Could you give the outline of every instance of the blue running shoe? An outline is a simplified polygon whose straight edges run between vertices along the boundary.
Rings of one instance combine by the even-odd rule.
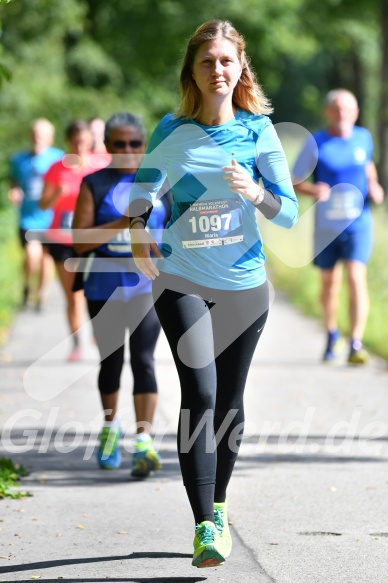
[[[152,439],[142,442],[136,442],[136,450],[133,456],[132,463],[132,469],[131,474],[133,477],[146,478],[162,468],[162,464],[160,456],[155,450],[153,446]]]
[[[97,452],[97,459],[99,464],[102,469],[116,469],[120,467],[122,460],[122,458],[119,446],[119,440],[121,436],[121,431],[119,427],[115,428],[111,427],[103,427],[100,436],[100,445]]]
[[[338,331],[334,332],[336,333],[328,332],[327,345],[323,358],[323,361],[329,363],[333,363],[337,362],[341,355],[345,346],[345,341],[340,335]]]

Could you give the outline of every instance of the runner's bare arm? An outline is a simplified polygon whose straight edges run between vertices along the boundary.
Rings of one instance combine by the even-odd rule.
[[[126,228],[128,225],[128,217],[124,215],[121,218],[102,225],[95,226],[95,205],[92,193],[86,184],[82,182],[77,202],[73,222],[73,246],[79,255],[96,248],[112,239],[114,235]]]
[[[382,187],[378,181],[377,170],[375,164],[371,161],[366,168],[366,172],[368,181],[368,195],[371,200],[376,204],[382,204],[384,197],[384,191]]]
[[[57,199],[61,196],[62,192],[62,187],[46,182],[43,189],[42,196],[39,202],[39,207],[44,210],[53,207]]]
[[[131,235],[132,253],[134,261],[139,270],[149,279],[153,280],[159,275],[159,271],[155,265],[151,257],[151,250],[157,258],[162,259],[163,257],[155,241],[145,229],[144,222],[139,219],[132,219],[130,231]]]

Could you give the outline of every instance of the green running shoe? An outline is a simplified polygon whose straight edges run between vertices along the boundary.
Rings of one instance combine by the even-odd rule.
[[[144,442],[136,442],[136,450],[133,456],[132,463],[132,469],[131,474],[133,477],[146,478],[162,468],[162,464],[160,456],[155,450],[152,443],[152,439]]]
[[[353,364],[358,364],[362,365],[368,363],[370,359],[368,352],[362,347],[358,350],[351,350],[348,357],[348,363]]]
[[[100,445],[97,451],[97,459],[99,464],[102,469],[116,469],[120,467],[122,460],[122,458],[119,446],[119,440],[121,436],[121,428],[103,427],[100,434]]]
[[[230,556],[232,548],[232,541],[228,522],[227,511],[227,500],[223,503],[214,503],[214,515],[215,523],[218,533],[223,556],[227,558]]]
[[[225,557],[221,550],[221,544],[216,526],[211,521],[204,521],[196,526],[194,541],[193,540],[194,551],[192,565],[198,568],[203,568],[216,567],[222,565],[225,559]]]

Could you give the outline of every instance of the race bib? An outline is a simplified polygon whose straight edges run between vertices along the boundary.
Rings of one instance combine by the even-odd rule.
[[[110,252],[117,253],[131,253],[131,249],[130,234],[129,229],[124,229],[113,237],[107,244],[107,248]]]
[[[28,183],[28,189],[25,197],[29,200],[40,200],[42,193],[44,184],[42,176],[38,175],[32,175]]]
[[[362,193],[354,186],[350,184],[339,184],[331,189],[329,200],[317,203],[317,214],[318,226],[322,229],[340,231],[345,229],[356,219],[361,215],[364,204],[364,199]]]
[[[183,224],[182,244],[185,249],[215,246],[233,244],[243,241],[242,208],[242,203],[237,200],[229,200],[224,200],[199,201],[189,205],[181,217],[179,222]]]

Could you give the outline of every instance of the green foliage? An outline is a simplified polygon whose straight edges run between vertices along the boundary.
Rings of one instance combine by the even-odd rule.
[[[0,284],[1,293],[0,296],[0,347],[6,339],[6,333],[14,315],[20,304],[21,298],[21,289],[22,255],[19,243],[17,239],[17,219],[15,209],[8,207],[0,211],[0,247],[1,251]]]
[[[355,63],[359,64],[359,76],[365,75],[364,117],[370,128],[376,111],[378,52],[378,23],[374,3],[366,3],[360,19],[361,0],[356,1],[357,9],[347,0],[330,1],[318,4],[312,0],[273,0],[268,3],[251,0],[214,0],[211,4],[204,0],[193,3],[186,0],[117,0],[113,3],[101,0],[19,0],[0,7],[0,18],[3,24],[2,42],[4,50],[3,65],[14,74],[13,83],[5,87],[0,97],[0,138],[7,146],[0,156],[0,177],[7,157],[18,141],[25,140],[26,126],[35,115],[49,115],[61,133],[68,120],[81,114],[88,117],[118,108],[142,112],[153,122],[176,105],[180,58],[188,37],[200,23],[213,18],[229,18],[245,36],[248,54],[261,82],[275,105],[274,121],[292,121],[312,128],[320,123],[321,98],[334,82],[358,90],[352,80]],[[78,88],[83,88],[84,106],[72,96]],[[103,91],[96,106],[95,90]]]
[[[365,342],[374,347],[377,353],[388,359],[387,334],[385,323],[388,321],[388,269],[387,265],[388,233],[387,227],[388,213],[387,209],[383,207],[373,209],[375,228],[374,234],[375,241],[371,261],[368,267],[368,277],[371,308],[365,335]]]
[[[83,27],[83,22],[86,12],[85,2],[76,0],[68,0],[64,2],[60,0],[18,0],[0,8],[0,18],[3,26],[2,43],[6,50],[10,49],[19,57],[27,52],[28,45],[47,38],[56,39],[63,39],[66,34],[82,33]]]
[[[12,74],[9,68],[4,65],[5,64],[0,63],[0,89],[1,89],[3,81],[10,81],[12,78]]]
[[[7,458],[0,458],[0,499],[7,498],[18,499],[30,496],[32,495],[25,491],[15,491],[14,489],[19,487],[18,478],[27,476],[28,473],[23,466],[13,463],[11,459]]]
[[[67,71],[70,80],[76,85],[84,87],[97,88],[97,89],[108,86],[118,89],[122,83],[122,74],[120,69],[113,59],[109,57],[105,51],[100,46],[90,39],[83,39],[68,51],[66,63]]]
[[[361,104],[362,121],[376,136],[378,100],[381,34],[378,9],[383,0],[328,0],[318,3],[314,0],[214,0],[210,3],[206,0],[117,0],[110,2],[103,0],[0,0],[0,80],[9,81],[2,84],[0,94],[0,184],[0,211],[8,205],[5,195],[10,154],[29,147],[28,130],[32,119],[43,116],[49,118],[57,129],[56,145],[64,147],[63,130],[72,118],[99,116],[106,118],[116,111],[125,110],[142,115],[149,132],[164,113],[175,109],[178,102],[178,77],[181,58],[187,39],[202,22],[216,18],[229,19],[245,37],[248,54],[260,81],[275,106],[273,122],[290,121],[303,125],[311,130],[322,124],[321,107],[323,94],[335,86],[344,86],[356,92]],[[0,240],[1,252],[12,258],[13,266],[1,267],[10,279],[2,279],[2,288],[10,298],[16,298],[15,287],[18,283],[19,263],[18,248],[15,239]],[[14,308],[7,303],[7,314]]]

